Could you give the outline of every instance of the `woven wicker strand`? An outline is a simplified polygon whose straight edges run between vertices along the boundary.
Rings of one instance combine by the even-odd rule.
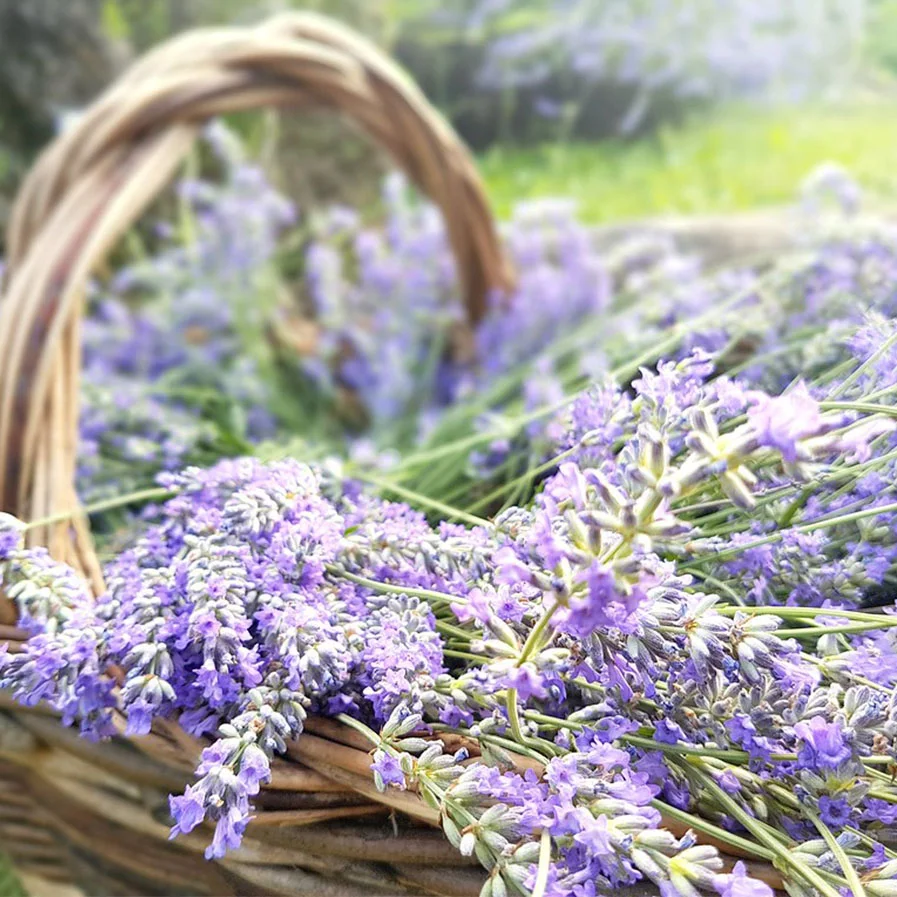
[[[24,184],[13,213],[7,245],[9,266],[0,307],[0,507],[26,520],[60,518],[28,533],[32,544],[47,544],[54,556],[78,567],[98,591],[103,579],[74,490],[81,354],[79,332],[85,283],[114,245],[168,182],[207,118],[216,114],[261,106],[320,106],[344,113],[384,149],[443,211],[471,324],[482,318],[490,291],[506,289],[512,280],[477,173],[463,145],[407,78],[373,46],[344,28],[316,15],[288,14],[251,29],[214,29],[187,33],[154,50],[137,63],[43,154]],[[182,791],[191,778],[203,744],[169,721],[156,722],[150,735],[95,744],[60,726],[53,713],[42,707],[23,709],[0,691],[0,843],[29,883],[44,883],[46,894],[56,894],[70,881],[89,895],[276,895],[342,897],[396,894],[474,897],[486,873],[448,844],[438,829],[438,815],[413,792],[376,792],[370,772],[370,746],[353,730],[329,720],[309,719],[306,732],[274,763],[241,848],[215,863],[202,858],[209,830],[168,841],[167,794]],[[0,641],[19,651],[26,635],[16,627],[11,605],[0,597]],[[752,864],[755,873],[778,886],[781,878],[770,867]]]

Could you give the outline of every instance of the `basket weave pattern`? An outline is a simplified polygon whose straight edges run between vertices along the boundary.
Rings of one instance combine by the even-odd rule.
[[[489,292],[509,286],[510,275],[475,166],[455,134],[399,69],[362,38],[322,17],[291,13],[254,28],[197,30],[168,42],[139,61],[43,154],[24,184],[13,211],[7,242],[8,266],[0,308],[0,508],[27,520],[61,518],[29,532],[29,543],[47,545],[54,557],[78,568],[97,591],[103,588],[101,571],[74,491],[81,354],[79,331],[86,282],[119,239],[166,185],[207,119],[218,114],[264,106],[328,108],[344,114],[372,138],[443,211],[470,323],[484,314]],[[74,881],[88,894],[283,894],[351,897],[376,893],[476,895],[484,875],[473,861],[463,858],[442,838],[436,814],[411,793],[377,793],[370,772],[369,745],[351,730],[327,720],[308,720],[307,732],[272,767],[272,779],[256,801],[257,812],[239,851],[213,864],[202,859],[207,832],[168,841],[167,794],[184,790],[204,745],[171,723],[157,724],[150,736],[93,744],[62,728],[46,710],[23,711],[0,693],[0,843],[22,872],[53,882]],[[15,651],[23,638],[10,603],[0,596],[0,638]]]

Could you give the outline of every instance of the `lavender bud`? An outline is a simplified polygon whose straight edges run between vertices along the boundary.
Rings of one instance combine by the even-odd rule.
[[[876,879],[878,880],[867,881],[864,886],[867,893],[873,897],[897,897],[897,879],[888,880]]]
[[[667,878],[664,871],[647,851],[639,848],[633,848],[630,852],[630,856],[633,862],[640,871],[648,878],[655,882],[663,881]]]
[[[727,471],[719,477],[720,484],[725,494],[737,507],[748,510],[755,506],[756,500],[747,485],[743,477],[733,471]]]
[[[493,831],[484,831],[481,836],[484,844],[497,854],[501,855],[510,847],[510,842],[503,836],[497,832]]]
[[[491,851],[483,840],[475,839],[474,852],[481,865],[489,871],[494,867],[494,858]]]
[[[431,742],[423,738],[416,737],[412,738],[403,738],[393,742],[393,746],[398,750],[407,752],[413,754],[418,754],[426,750],[431,746]]]
[[[449,841],[456,849],[460,848],[462,836],[458,827],[452,819],[448,815],[444,815],[442,822],[443,831]]]
[[[540,851],[540,844],[535,841],[525,841],[514,849],[511,858],[514,864],[530,865],[538,862]]]
[[[636,836],[636,843],[641,846],[665,853],[670,853],[676,850],[679,846],[677,840],[673,834],[666,829],[660,829],[646,828]]]

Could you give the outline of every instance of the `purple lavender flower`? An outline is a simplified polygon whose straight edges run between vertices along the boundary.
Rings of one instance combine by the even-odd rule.
[[[810,394],[806,384],[801,382],[785,395],[774,397],[761,394],[748,394],[750,405],[748,417],[752,430],[760,445],[779,451],[786,462],[795,463],[798,459],[798,446],[801,440],[819,433],[823,425],[818,403]]]
[[[21,533],[23,525],[20,521],[10,515],[0,513],[0,565],[10,560],[14,552],[20,548],[22,543],[22,537]]]
[[[827,199],[833,200],[842,214],[849,215],[854,214],[858,211],[862,195],[862,190],[856,181],[845,169],[834,163],[823,163],[815,168],[805,179],[801,186],[802,209],[808,214],[817,215],[821,212]]]
[[[84,329],[84,398],[81,425],[79,490],[89,501],[147,484],[159,470],[173,470],[190,463],[209,463],[244,439],[261,440],[274,434],[276,421],[269,410],[271,391],[256,362],[259,346],[248,352],[241,332],[253,339],[266,323],[264,295],[279,232],[296,220],[293,208],[266,181],[260,170],[242,160],[235,138],[220,123],[210,127],[211,142],[223,152],[224,184],[187,180],[178,186],[194,225],[183,246],[180,234],[174,234],[152,256],[121,271],[107,289],[94,291]]]
[[[825,824],[837,832],[852,820],[852,808],[845,798],[833,798],[824,794],[819,800],[819,809],[820,817]]]
[[[375,753],[373,762],[371,766],[377,786],[380,790],[393,786],[403,790],[406,786],[406,777],[399,761],[395,756],[384,751],[380,750]]]
[[[472,33],[487,36],[485,56],[474,83],[486,91],[516,91],[537,104],[546,97],[577,109],[596,85],[613,85],[631,99],[617,127],[624,134],[636,127],[654,106],[656,96],[709,100],[735,96],[752,98],[774,88],[790,98],[818,91],[849,60],[857,33],[853,4],[845,4],[814,20],[811,39],[807,37],[807,19],[776,3],[736,3],[700,10],[692,5],[654,0],[634,6],[620,2],[594,3],[582,0],[547,5],[534,10],[521,0],[499,3],[486,0],[463,12],[431,14],[443,30],[453,25],[456,43]],[[679,38],[673,42],[665,39],[671,32]]]
[[[535,665],[530,663],[525,663],[518,666],[513,667],[503,676],[502,683],[508,688],[515,689],[520,699],[526,701],[534,697],[543,698],[548,695],[541,676]]]
[[[799,763],[805,767],[821,771],[835,770],[851,758],[853,752],[839,724],[827,722],[824,717],[815,716],[794,726],[794,733],[800,740]]]
[[[773,897],[773,889],[763,882],[748,876],[744,862],[738,861],[730,875],[720,876],[715,884],[720,897]]]

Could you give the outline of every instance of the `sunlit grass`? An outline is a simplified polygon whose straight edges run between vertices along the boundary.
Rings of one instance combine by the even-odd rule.
[[[671,213],[701,213],[728,212],[757,206],[781,204],[793,199],[801,181],[817,164],[831,160],[847,167],[870,193],[885,199],[897,196],[897,102],[876,101],[835,107],[818,106],[768,109],[736,107],[699,116],[638,141],[560,144],[533,148],[497,147],[482,155],[480,167],[499,216],[506,216],[516,202],[532,198],[562,196],[577,198],[584,219],[600,222]]]

